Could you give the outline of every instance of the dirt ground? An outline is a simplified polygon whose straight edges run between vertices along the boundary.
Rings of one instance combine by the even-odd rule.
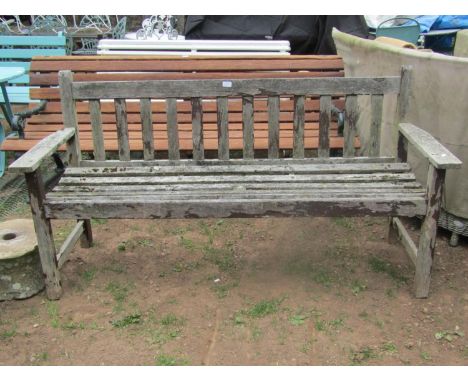
[[[439,236],[429,299],[414,299],[412,292],[414,270],[401,245],[391,245],[386,242],[387,222],[385,218],[284,219],[168,220],[93,220],[94,246],[89,249],[76,248],[62,272],[64,294],[60,301],[47,301],[43,292],[25,301],[0,302],[0,365],[464,365],[468,364],[468,342],[465,334],[468,329],[468,241],[464,238],[457,248],[448,247],[448,234],[443,232]],[[53,227],[59,242],[64,240],[74,222],[59,221]],[[29,216],[26,208],[19,216]]]

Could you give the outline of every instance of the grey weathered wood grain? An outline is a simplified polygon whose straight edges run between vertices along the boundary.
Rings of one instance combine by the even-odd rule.
[[[290,175],[299,174],[345,174],[386,172],[395,173],[410,172],[410,166],[406,163],[397,163],[362,163],[320,164],[278,164],[274,166],[258,164],[237,166],[235,165],[220,165],[212,166],[207,164],[202,166],[193,164],[171,166],[137,167],[104,168],[100,167],[88,168],[68,168],[65,172],[64,176],[68,177],[72,176],[81,177],[110,177],[147,176],[172,175],[188,175],[197,174],[201,175],[218,174],[226,175],[233,174],[286,174]]]
[[[84,220],[80,220],[75,226],[62,245],[57,255],[58,268],[60,269],[67,260],[75,245],[80,238],[84,231],[83,224]]]
[[[400,90],[398,96],[398,102],[397,106],[398,114],[398,122],[406,122],[410,101],[410,97],[412,78],[412,66],[403,66],[401,70]]]
[[[354,141],[356,136],[357,130],[358,109],[357,96],[353,95],[347,95],[345,102],[345,117],[343,134],[344,138],[344,142],[343,157],[354,157],[355,153]]]
[[[68,127],[72,127],[76,129],[75,133],[75,137],[68,142],[68,153],[70,157],[70,164],[77,166],[81,160],[81,155],[78,124],[75,100],[73,98],[73,75],[71,71],[59,71],[59,79],[61,102],[61,107],[63,118],[64,126]],[[93,99],[96,97],[90,97]]]
[[[9,166],[9,171],[14,172],[20,172],[29,173],[34,171],[39,167],[43,160],[51,155],[62,145],[68,141],[74,136],[76,129],[71,127],[67,127],[62,130],[59,130],[44,138],[31,149],[19,158]]]
[[[62,290],[60,276],[58,269],[55,246],[52,233],[52,229],[50,221],[46,216],[44,206],[45,193],[43,180],[39,170],[25,174],[30,201],[32,216],[35,228],[40,258],[43,272],[45,276],[46,292],[48,298],[53,300],[61,298]]]
[[[462,162],[439,142],[434,137],[424,130],[409,123],[400,123],[399,130],[406,138],[423,156],[427,158],[434,167],[440,169],[452,169],[461,168]]]
[[[175,97],[179,98],[202,97],[233,96],[237,95],[250,96],[297,95],[344,94],[377,94],[398,93],[400,86],[400,77],[362,78],[340,77],[332,78],[266,79],[242,79],[230,80],[230,86],[226,87],[225,80],[188,80],[180,81],[174,80],[140,81],[78,82],[73,84],[73,95],[75,99],[112,98],[162,98]]]
[[[114,99],[115,109],[116,122],[117,132],[117,136],[119,144],[119,160],[130,160],[130,150],[128,132],[128,127],[126,107],[126,100],[119,98]]]
[[[305,110],[305,97],[301,95],[294,97],[294,109],[293,132],[293,158],[298,159],[304,158],[304,132]]]
[[[380,154],[381,128],[382,122],[383,98],[383,95],[371,95],[371,122],[369,142],[369,156],[378,157]]]
[[[105,160],[105,153],[103,132],[102,128],[101,109],[99,100],[89,100],[89,109],[92,129],[94,154],[94,158],[97,160]]]
[[[170,160],[177,160],[180,158],[179,145],[179,139],[177,117],[177,100],[174,98],[166,98],[167,118],[167,123],[168,145],[168,156]]]
[[[426,191],[427,208],[421,230],[416,260],[415,285],[415,294],[417,298],[424,298],[428,296],[429,292],[430,281],[433,258],[437,232],[437,224],[440,212],[440,207],[442,200],[442,190],[445,178],[445,169],[438,169],[430,164],[428,172]]]
[[[202,99],[198,97],[191,98],[192,110],[192,130],[193,152],[193,160],[204,160],[203,130],[203,118]]]
[[[142,160],[121,161],[115,160],[98,161],[88,160],[83,160],[81,163],[82,167],[113,167],[117,168],[124,167],[140,167],[163,166],[174,166],[178,165],[182,166],[191,165],[233,165],[237,166],[246,165],[268,165],[309,164],[319,164],[360,163],[388,163],[396,161],[394,157],[383,157],[361,157],[345,158],[341,157],[321,158],[294,158],[266,159],[258,158],[249,160],[241,159],[217,160],[219,159],[206,159],[202,161],[195,161],[191,159],[170,160],[162,159],[148,161]]]
[[[300,216],[304,217],[315,216],[377,216],[386,215],[413,216],[425,210],[425,203],[423,198],[410,198],[389,197],[380,199],[370,198],[320,198],[315,200],[311,198],[291,200],[290,199],[278,200],[265,199],[259,200],[189,200],[161,202],[157,200],[142,200],[136,201],[131,199],[114,201],[105,198],[99,201],[67,201],[48,202],[46,207],[47,215],[52,218],[88,218],[93,217],[102,218],[231,218],[262,217],[266,216],[277,217]]]
[[[331,119],[331,96],[324,95],[320,97],[320,106],[319,129],[319,138],[318,157],[330,157],[329,138],[329,130]]]
[[[268,99],[268,158],[279,158],[279,129],[280,127],[279,122],[280,104],[280,100],[279,96],[269,96]]]
[[[404,226],[400,219],[395,217],[391,219],[390,223],[392,226],[392,228],[403,245],[409,258],[410,258],[414,265],[416,265],[417,248],[414,242],[411,238],[408,232]]]
[[[242,116],[243,138],[243,159],[254,159],[254,104],[253,106],[254,98],[251,96],[242,96]]]
[[[140,99],[140,111],[142,130],[143,146],[143,150],[144,160],[150,160],[154,159],[155,150],[154,147],[153,124],[152,118],[151,99],[147,98],[142,98],[144,99]]]
[[[218,139],[218,158],[221,160],[229,160],[229,145],[228,112],[228,97],[217,97],[217,117]]]

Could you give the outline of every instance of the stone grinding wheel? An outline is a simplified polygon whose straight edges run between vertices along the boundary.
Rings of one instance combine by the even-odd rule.
[[[37,249],[37,245],[36,236],[32,220],[26,219],[17,219],[0,222],[0,301],[4,300],[21,299],[27,298],[36,294],[44,288],[45,284],[39,256]]]

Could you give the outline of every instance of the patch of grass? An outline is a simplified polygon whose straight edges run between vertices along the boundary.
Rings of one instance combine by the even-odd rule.
[[[141,323],[142,319],[141,314],[137,313],[129,315],[128,315],[123,318],[119,320],[112,321],[112,326],[118,328],[123,328],[127,327],[131,325],[136,325]]]
[[[117,282],[112,281],[107,284],[105,290],[111,294],[113,298],[116,303],[116,305],[114,308],[115,311],[121,311],[123,308],[123,304],[127,297],[129,292],[129,286],[127,285],[123,285]]]
[[[50,323],[53,328],[58,328],[60,325],[58,306],[56,302],[54,301],[47,301],[46,303],[46,307],[47,313],[50,319]]]
[[[288,320],[294,326],[299,326],[304,324],[307,318],[307,316],[305,315],[299,314],[291,316]]]
[[[319,267],[314,270],[312,274],[312,278],[315,282],[324,286],[329,287],[331,286],[334,280],[333,279],[332,273],[327,269],[322,267]]]
[[[425,351],[421,351],[420,356],[423,360],[427,361],[431,361],[432,359],[432,358],[429,353]]]
[[[125,241],[121,242],[117,245],[117,250],[121,252],[126,251],[127,247],[127,242]]]
[[[8,330],[4,330],[0,332],[0,340],[5,340],[11,338],[12,338],[17,334],[16,325],[14,325],[13,328],[12,328]]]
[[[332,220],[337,226],[348,229],[353,229],[354,227],[353,221],[351,218],[341,217],[333,217]]]
[[[213,290],[220,299],[227,297],[231,289],[235,288],[239,285],[238,281],[224,284],[219,283],[214,285],[212,288]]]
[[[197,246],[192,239],[187,238],[183,236],[180,236],[180,244],[186,249],[190,251],[193,251],[197,249],[198,248]]]
[[[352,352],[350,358],[352,365],[360,365],[372,359],[377,358],[377,355],[374,350],[370,347],[367,346],[355,351]]]
[[[381,350],[387,353],[393,354],[397,352],[397,348],[395,344],[392,342],[386,342],[388,343],[384,343],[381,347]]]
[[[332,320],[328,322],[329,326],[336,330],[337,329],[344,326],[344,319],[342,318],[338,318],[333,320]]]
[[[263,300],[257,303],[248,310],[247,313],[248,316],[254,318],[261,318],[274,313],[278,312],[280,304],[282,303],[283,299],[271,299],[269,300]]]
[[[60,326],[62,329],[73,330],[80,329],[82,330],[86,328],[85,324],[81,322],[68,321],[60,325]]]
[[[351,289],[352,293],[356,296],[367,289],[367,284],[359,280],[355,280],[352,282]]]
[[[372,270],[377,273],[385,273],[391,277],[395,282],[400,283],[406,283],[409,279],[404,275],[403,275],[400,269],[394,265],[390,263],[380,259],[374,256],[369,258],[368,262]]]
[[[464,332],[460,330],[461,329],[457,326],[456,325],[455,330],[443,330],[435,333],[435,338],[438,340],[446,340],[447,342],[451,342],[455,340],[456,338],[460,337],[464,337]]]
[[[235,256],[234,250],[232,245],[227,245],[222,248],[216,248],[209,245],[205,245],[202,249],[204,256],[204,260],[217,266],[221,272],[232,273],[239,269],[239,266],[236,261]]]
[[[317,320],[314,325],[316,330],[319,331],[325,331],[327,326],[327,324],[325,320]]]
[[[164,326],[169,326],[182,325],[185,323],[185,319],[177,317],[176,315],[172,313],[168,313],[160,319],[160,324]]]
[[[115,273],[117,274],[121,274],[126,272],[126,268],[123,264],[118,261],[114,259],[113,258],[110,264],[103,267],[102,270],[106,271],[110,271]]]
[[[81,276],[83,280],[87,283],[90,283],[94,278],[97,272],[97,269],[94,267],[92,267],[82,272]]]
[[[156,366],[181,366],[188,365],[188,361],[184,359],[178,358],[175,357],[170,355],[165,354],[161,354],[155,357],[156,362]]]

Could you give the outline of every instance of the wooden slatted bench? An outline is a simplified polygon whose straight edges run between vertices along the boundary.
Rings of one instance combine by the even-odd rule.
[[[70,71],[60,72],[62,110],[66,127],[48,136],[10,166],[10,171],[25,172],[43,269],[46,276],[47,295],[51,299],[58,299],[62,292],[59,270],[80,238],[84,247],[92,244],[91,218],[134,219],[263,217],[364,216],[425,216],[418,247],[413,243],[399,220],[394,220],[396,229],[400,232],[404,245],[416,267],[415,292],[417,297],[427,297],[442,189],[446,169],[460,168],[461,162],[426,132],[410,124],[401,124],[397,159],[379,157],[382,103],[385,95],[399,93],[399,111],[404,108],[408,96],[409,70],[403,70],[402,77],[366,78],[234,79],[228,84],[223,80],[169,80],[102,82],[74,82]],[[319,158],[306,158],[304,147],[304,97],[318,95],[320,104]],[[371,130],[371,148],[369,157],[355,157],[354,139],[358,114],[357,102],[360,95],[370,95],[372,107]],[[294,119],[293,158],[281,158],[279,151],[279,98],[284,95],[293,96],[295,100]],[[165,100],[168,131],[168,160],[153,159],[151,99]],[[268,159],[256,159],[254,149],[253,96],[268,97]],[[69,164],[58,184],[49,192],[45,192],[39,167],[42,160],[66,143],[70,155]],[[338,94],[346,97],[343,157],[330,157],[329,135],[332,96]],[[217,159],[205,159],[204,125],[201,111],[204,97],[216,98],[219,149]],[[243,138],[243,159],[230,159],[228,96],[242,97]],[[100,105],[110,99],[114,100],[119,144],[119,160],[106,160]],[[90,101],[96,159],[82,160],[76,102]],[[126,101],[138,99],[142,113],[142,133],[146,158],[132,161]],[[179,135],[181,126],[177,120],[177,102],[179,98],[191,100],[193,135],[192,143],[193,159],[180,159]],[[407,162],[408,142],[429,159],[429,174],[427,187],[419,185]],[[58,252],[54,245],[50,219],[77,219],[78,223]]]
[[[100,56],[67,56],[63,57],[33,57],[30,72],[30,84],[38,87],[31,90],[30,97],[35,100],[47,100],[48,104],[44,112],[29,119],[25,128],[25,139],[8,139],[1,148],[8,151],[26,151],[35,145],[39,140],[63,127],[58,84],[58,70],[73,70],[76,82],[101,81],[129,81],[195,79],[227,79],[339,77],[343,77],[343,61],[337,56],[320,56],[210,57]],[[318,149],[318,132],[319,104],[317,98],[307,97],[304,101],[305,149]],[[101,120],[103,128],[104,149],[108,152],[117,152],[118,145],[115,110],[113,101],[101,102]],[[294,100],[290,97],[283,97],[280,101],[280,149],[291,150],[293,145]],[[254,120],[255,138],[254,145],[256,150],[267,150],[268,115],[266,98],[257,96],[254,103]],[[154,146],[157,152],[167,152],[167,123],[164,103],[153,101],[152,106]],[[203,100],[203,116],[205,124],[204,145],[208,155],[217,149],[216,103],[211,100]],[[229,99],[229,113],[230,149],[242,150],[242,103],[240,99]],[[180,100],[177,104],[177,118],[180,125],[180,147],[183,152],[190,152],[192,148],[191,105],[189,101]],[[78,119],[80,123],[80,146],[84,152],[93,152],[92,123],[88,101],[78,101],[76,107]],[[127,101],[126,107],[129,135],[129,144],[133,152],[143,150],[140,128],[141,116],[138,102]],[[337,149],[343,147],[343,138],[338,132],[337,124],[334,117],[330,129],[330,148]],[[337,99],[334,103],[337,108],[343,108],[343,100]]]

